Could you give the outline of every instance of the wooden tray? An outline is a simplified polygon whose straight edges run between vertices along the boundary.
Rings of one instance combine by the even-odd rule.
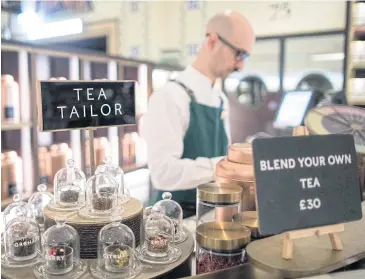
[[[250,262],[259,268],[272,272],[278,273],[285,278],[294,278],[324,274],[333,271],[365,258],[365,201],[362,205],[364,217],[360,221],[345,223],[345,231],[339,234],[341,238],[344,247],[343,251],[333,251],[328,236],[315,237],[311,237],[300,239],[294,241],[294,252],[292,260],[284,260],[281,256],[283,241],[282,235],[278,235],[261,240],[251,242],[247,247],[246,251]]]

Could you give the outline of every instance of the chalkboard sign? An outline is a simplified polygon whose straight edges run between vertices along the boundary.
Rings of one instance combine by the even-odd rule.
[[[356,163],[356,156],[353,135],[326,135],[322,136],[286,137],[254,139],[253,144],[254,164],[260,232],[265,235],[281,233],[287,231],[341,223],[358,220],[362,217],[360,193]]]
[[[85,129],[95,127],[101,127],[136,124],[135,105],[135,95],[136,81],[40,81],[38,92],[38,118],[39,126],[41,131],[53,131],[75,129]]]

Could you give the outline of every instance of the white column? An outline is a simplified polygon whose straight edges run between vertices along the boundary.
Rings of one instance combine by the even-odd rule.
[[[118,131],[118,127],[109,127],[108,130],[108,139],[110,144],[109,155],[112,159],[113,164],[115,164],[119,165],[119,144]],[[108,63],[108,79],[111,80],[117,80],[117,65],[116,61],[111,61],[109,62]]]
[[[81,145],[80,130],[71,130],[71,138],[72,156],[76,166],[81,168]],[[77,56],[74,56],[70,58],[69,65],[69,79],[72,80],[79,80],[79,60]]]
[[[30,97],[31,93],[30,91],[29,68],[29,64],[28,53],[25,51],[20,51],[18,54],[19,83],[19,87],[21,103],[21,117],[20,121],[28,124],[31,120],[30,107]],[[31,194],[33,190],[33,163],[39,161],[37,160],[33,161],[32,159],[31,142],[32,144],[31,135],[31,127],[25,127],[21,129],[21,140],[22,162],[23,181],[19,182],[23,185],[23,192],[25,192],[25,195]],[[37,129],[36,119],[33,119],[33,125],[34,129]],[[33,96],[35,97],[36,92],[33,92]]]

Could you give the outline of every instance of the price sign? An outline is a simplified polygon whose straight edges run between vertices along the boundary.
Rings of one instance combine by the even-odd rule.
[[[53,131],[75,129],[85,129],[90,128],[136,124],[135,103],[135,99],[136,81],[42,81],[39,83],[38,96],[38,118],[39,126],[41,131]]]
[[[264,234],[276,234],[288,231],[335,224],[358,220],[362,218],[360,191],[357,169],[357,161],[353,135],[327,135],[325,136],[313,136],[291,137],[267,138],[257,139],[253,141],[254,164],[260,232]]]

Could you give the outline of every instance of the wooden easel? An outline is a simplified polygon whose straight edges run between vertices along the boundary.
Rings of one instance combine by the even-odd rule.
[[[283,238],[282,258],[289,260],[293,259],[293,240],[307,237],[314,236],[328,235],[330,239],[333,250],[339,251],[343,250],[343,246],[340,238],[339,233],[344,231],[344,223],[334,225],[318,227],[308,229],[298,230],[283,233],[284,239]],[[310,134],[305,126],[295,127],[293,132],[293,136],[306,136]]]

